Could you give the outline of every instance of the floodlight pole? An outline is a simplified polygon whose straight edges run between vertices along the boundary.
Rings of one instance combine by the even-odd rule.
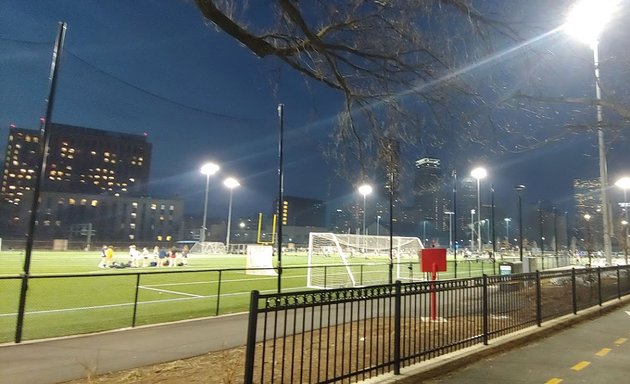
[[[607,261],[610,265],[612,258],[611,230],[612,226],[608,196],[608,179],[606,153],[603,126],[603,114],[601,102],[602,98],[601,96],[598,45],[598,41],[592,42],[596,95],[596,101],[598,140],[599,161],[600,181],[600,190],[602,206],[602,213],[604,237],[604,253]]]
[[[454,278],[457,278],[457,174],[456,170],[452,170],[452,193],[453,195],[452,208],[454,224],[452,227],[452,242],[454,258]]]
[[[46,100],[46,111],[40,134],[41,138],[39,147],[41,164],[35,171],[35,181],[26,245],[21,287],[16,326],[15,343],[20,343],[22,339],[26,300],[26,296],[28,289],[28,283],[36,222],[37,217],[42,179],[46,171],[50,135],[49,130],[53,111],[55,94],[56,93],[57,77],[68,23],[60,22],[58,32],[53,50],[50,77],[50,85],[48,98]]]
[[[277,293],[281,294],[282,262],[282,231],[283,187],[283,157],[284,123],[284,104],[278,104],[277,108],[279,120],[279,131],[278,154],[278,193],[277,216],[281,220],[278,220],[277,253],[278,257],[277,266],[278,275],[277,286]]]

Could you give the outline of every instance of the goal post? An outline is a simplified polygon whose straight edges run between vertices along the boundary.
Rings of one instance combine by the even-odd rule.
[[[332,288],[387,283],[389,279],[389,268],[382,268],[389,262],[390,248],[390,236],[355,235],[351,234],[338,234],[327,232],[311,232],[309,235],[307,283],[308,288]],[[418,255],[423,246],[419,238],[415,237],[392,236],[391,241],[392,253],[396,266],[394,279],[399,280],[406,280],[413,279],[413,273],[405,272],[402,266],[405,262],[416,263],[418,262]],[[420,276],[420,272],[415,276]]]
[[[247,246],[246,270],[246,274],[251,275],[257,275],[278,276],[273,266],[273,247],[269,245],[250,245]]]

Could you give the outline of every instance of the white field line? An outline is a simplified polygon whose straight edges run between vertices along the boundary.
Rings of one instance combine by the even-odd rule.
[[[58,309],[35,311],[28,311],[24,313],[27,315],[48,314],[79,311],[84,310],[104,309],[129,306],[133,306],[135,303],[130,302],[128,303],[124,303],[104,305]],[[202,299],[207,299],[216,298],[218,295],[209,295],[205,296],[199,295],[192,295],[195,297],[183,297],[168,299],[145,301],[138,301],[138,306],[142,305],[163,303],[184,301]],[[234,292],[236,293],[222,294],[219,296],[223,297],[249,295],[251,292]],[[18,313],[6,313],[0,314],[0,318],[7,317],[13,317],[18,315]],[[303,290],[305,287],[300,287],[296,288],[291,288],[283,289],[283,292]],[[275,288],[269,290],[259,291],[262,293],[267,293],[276,292]]]
[[[175,283],[153,284],[148,284],[142,286],[144,287],[158,287],[177,286],[194,285],[211,284],[215,284],[219,282],[218,280],[211,280],[207,281],[187,282]],[[222,279],[221,283],[241,282],[245,283],[254,281],[273,280],[277,280],[277,276],[269,276],[269,277],[245,279]],[[296,276],[282,277],[283,281],[290,279],[306,278],[306,275],[298,275]]]
[[[137,286],[140,288],[148,290],[155,291],[162,293],[167,293],[186,296],[200,298],[205,296],[199,295],[198,295],[182,292],[167,290],[149,287],[150,286]]]

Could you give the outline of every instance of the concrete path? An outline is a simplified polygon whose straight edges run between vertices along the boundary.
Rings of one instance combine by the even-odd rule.
[[[201,355],[206,353],[246,345],[247,314],[237,314],[217,317],[113,331],[94,334],[15,344],[11,343],[0,344],[0,383],[15,384],[41,384],[56,383],[88,376],[89,373],[99,374],[181,359]]]

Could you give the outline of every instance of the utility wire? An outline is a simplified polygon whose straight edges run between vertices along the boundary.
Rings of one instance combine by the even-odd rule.
[[[158,94],[136,85],[113,74],[104,70],[82,58],[65,47],[64,52],[70,55],[89,68],[105,76],[113,79],[127,86],[140,92],[164,102],[168,103],[190,110],[217,118],[248,122],[269,120],[258,117],[248,117],[231,115],[210,111],[183,103]],[[12,39],[0,36],[0,40],[16,43],[31,45],[49,45],[53,43],[49,42]]]

